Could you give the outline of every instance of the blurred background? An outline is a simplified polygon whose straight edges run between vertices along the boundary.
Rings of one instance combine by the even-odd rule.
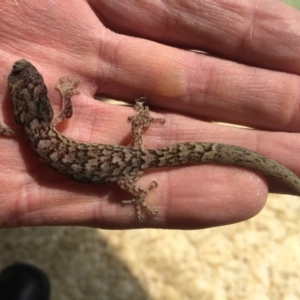
[[[281,1],[284,2],[290,5],[295,7],[296,8],[300,9],[300,1],[298,0],[285,0]]]
[[[208,299],[260,299],[278,299],[293,300],[300,299],[300,203],[298,197],[270,195],[267,204],[260,214],[250,220],[233,225],[209,229],[190,231],[153,229],[114,231],[75,227],[43,227],[0,230],[0,270],[14,262],[26,262],[41,268],[50,278],[52,286],[52,299],[68,300],[95,299]],[[300,9],[300,0],[284,1]]]

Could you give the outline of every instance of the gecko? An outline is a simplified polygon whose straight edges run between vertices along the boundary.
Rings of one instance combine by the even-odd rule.
[[[129,200],[123,200],[122,203],[135,205],[137,219],[144,219],[144,210],[151,216],[157,215],[157,210],[152,209],[146,200],[147,194],[159,185],[153,180],[147,188],[140,187],[136,182],[145,170],[151,168],[168,167],[201,163],[211,163],[236,166],[250,169],[275,178],[284,183],[300,194],[300,179],[291,171],[281,164],[254,151],[233,145],[216,143],[194,142],[188,142],[172,145],[158,149],[147,149],[143,142],[143,130],[153,122],[165,123],[165,118],[154,118],[150,116],[149,107],[144,104],[146,97],[141,97],[136,100],[134,107],[137,114],[128,118],[131,123],[131,132],[132,138],[131,143],[127,146],[96,143],[81,143],[65,136],[56,130],[55,126],[64,120],[71,118],[73,113],[71,100],[72,96],[79,94],[78,87],[79,81],[71,77],[61,78],[56,86],[61,95],[62,101],[62,107],[58,114],[54,116],[53,110],[47,95],[47,89],[42,76],[35,67],[28,60],[22,59],[15,62],[8,77],[8,83],[10,99],[12,103],[15,122],[19,125],[36,155],[41,159],[44,164],[76,181],[98,184],[114,182],[134,197]],[[0,127],[0,135],[7,136],[18,134],[20,130],[12,128],[1,122]]]

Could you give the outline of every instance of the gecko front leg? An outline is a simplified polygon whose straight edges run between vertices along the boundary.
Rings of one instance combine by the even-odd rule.
[[[74,81],[72,76],[68,76],[67,78],[63,77],[60,78],[59,83],[54,87],[60,92],[62,99],[62,106],[60,112],[55,116],[54,117],[51,123],[52,126],[54,126],[66,119],[68,119],[72,117],[73,112],[71,100],[72,96],[80,93],[80,91],[76,89],[81,81],[78,79],[74,79]]]
[[[21,132],[17,129],[15,129],[13,128],[8,126],[1,121],[0,122],[0,136],[12,136],[17,135]]]

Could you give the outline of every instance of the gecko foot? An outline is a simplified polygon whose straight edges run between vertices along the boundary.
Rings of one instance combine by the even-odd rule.
[[[145,96],[143,96],[141,97],[136,99],[135,102],[134,109],[139,113],[135,116],[132,116],[128,117],[128,120],[132,122],[135,122],[139,125],[137,126],[145,127],[149,126],[152,122],[158,122],[164,124],[165,122],[165,118],[155,118],[151,117],[149,111],[149,107],[145,105],[144,105],[147,99]]]
[[[135,185],[135,184],[119,181],[118,183],[120,187],[127,191],[136,196],[135,198],[128,200],[123,200],[122,203],[125,204],[134,204],[136,208],[136,210],[137,216],[139,220],[142,220],[144,217],[142,213],[142,208],[146,209],[146,210],[149,214],[153,216],[157,214],[157,210],[153,210],[147,203],[145,199],[147,195],[151,190],[156,188],[158,186],[157,182],[153,181],[151,183],[148,189],[145,190]]]
[[[79,87],[78,86],[80,82],[80,80],[78,79],[74,79],[73,81],[73,75],[72,77],[71,75],[66,78],[65,77],[61,77],[59,80],[59,83],[54,87],[60,91],[62,98],[69,97],[69,98],[76,94],[78,94],[81,92],[75,88]]]

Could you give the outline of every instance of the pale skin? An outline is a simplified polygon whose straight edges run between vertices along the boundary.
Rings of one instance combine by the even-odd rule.
[[[15,126],[7,92],[7,77],[15,60],[25,58],[33,62],[43,75],[49,91],[49,97],[55,112],[59,111],[60,97],[54,87],[59,77],[72,74],[81,79],[80,90],[82,94],[73,97],[74,117],[57,128],[64,134],[79,141],[127,145],[129,141],[130,124],[126,118],[135,114],[132,107],[116,107],[92,100],[96,92],[133,103],[135,98],[147,93],[150,108],[154,117],[165,117],[166,125],[154,124],[144,134],[146,148],[158,148],[177,143],[193,141],[228,143],[254,150],[279,162],[300,176],[300,163],[298,156],[300,146],[298,109],[299,105],[300,43],[300,13],[277,1],[241,1],[239,6],[236,1],[217,1],[219,2],[183,1],[168,4],[157,1],[152,5],[129,1],[63,1],[59,5],[24,1],[2,3],[5,20],[0,24],[1,62],[1,95],[3,120],[11,126]],[[78,183],[58,174],[41,164],[23,138],[12,138],[1,138],[0,203],[0,227],[71,224],[110,228],[158,227],[171,228],[200,228],[242,221],[258,213],[265,204],[270,183],[270,191],[282,193],[291,192],[277,182],[267,181],[259,174],[235,167],[208,165],[182,167],[149,171],[139,180],[139,185],[146,186],[154,179],[159,186],[149,194],[148,202],[160,212],[156,217],[138,221],[131,206],[123,206],[120,200],[126,199],[126,194],[114,185],[87,185]],[[205,119],[254,127],[251,131],[208,123]],[[220,58],[177,49],[180,48],[204,50],[215,54]]]

